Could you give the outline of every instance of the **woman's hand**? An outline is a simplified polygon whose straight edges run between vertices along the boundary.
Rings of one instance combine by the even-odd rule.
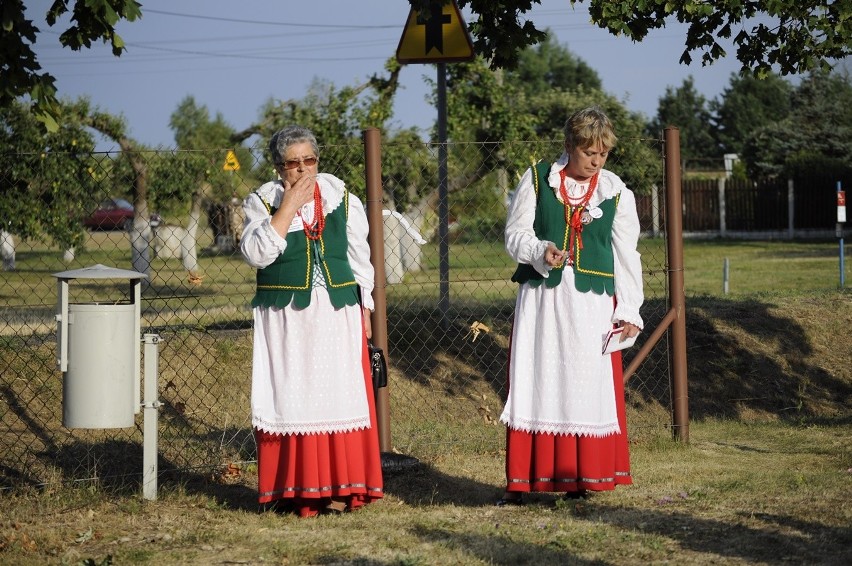
[[[313,199],[316,176],[310,175],[304,175],[297,180],[291,185],[288,181],[283,181],[283,193],[280,205],[277,211],[271,216],[271,225],[283,238],[287,234],[291,223],[299,209]]]
[[[556,267],[560,265],[564,262],[566,255],[566,251],[558,249],[554,244],[549,242],[544,254],[544,259],[547,264],[552,267]]]
[[[372,337],[371,315],[371,311],[368,308],[364,307],[363,310],[364,326],[367,339],[371,339]]]
[[[628,338],[631,338],[637,335],[640,331],[639,327],[631,323],[620,321],[619,326],[622,326],[624,330],[622,332],[619,341],[623,341]]]
[[[310,175],[304,175],[292,184],[284,180],[284,191],[282,199],[281,208],[292,207],[296,210],[313,199],[316,176]]]

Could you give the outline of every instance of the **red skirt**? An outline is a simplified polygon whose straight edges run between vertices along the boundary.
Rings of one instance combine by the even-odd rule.
[[[348,509],[354,510],[383,496],[383,482],[375,405],[368,353],[365,342],[363,361],[364,374],[370,414],[370,428],[342,433],[296,434],[287,435],[273,434],[255,429],[258,451],[258,500],[261,505],[281,500],[283,505],[304,517],[318,514],[329,502],[332,497],[346,500]]]
[[[507,492],[568,492],[613,490],[616,485],[632,484],[629,459],[621,352],[614,352],[611,356],[615,389],[617,413],[620,433],[603,437],[531,433],[507,428],[506,461]]]

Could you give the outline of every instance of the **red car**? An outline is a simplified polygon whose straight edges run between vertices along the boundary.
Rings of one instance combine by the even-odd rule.
[[[90,216],[84,219],[84,226],[93,230],[118,230],[129,231],[132,226],[134,215],[134,208],[132,204],[126,200],[121,198],[106,198]],[[152,226],[156,227],[160,222],[160,217],[156,214],[152,214],[151,219]]]

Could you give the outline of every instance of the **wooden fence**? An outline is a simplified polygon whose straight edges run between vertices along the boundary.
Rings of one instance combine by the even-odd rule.
[[[847,191],[852,179],[830,179],[816,174],[807,178],[768,180],[759,182],[737,179],[682,180],[683,231],[685,235],[708,235],[724,237],[773,237],[782,238],[835,236],[838,228],[836,199],[837,182]],[[656,235],[662,231],[665,214],[661,190],[648,195],[637,196],[637,204],[643,231]]]

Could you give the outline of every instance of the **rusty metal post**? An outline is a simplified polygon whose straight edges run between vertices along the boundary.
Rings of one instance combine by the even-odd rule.
[[[371,317],[372,335],[372,342],[388,355],[387,308],[385,289],[386,282],[384,248],[383,195],[381,176],[381,131],[376,128],[368,128],[363,131],[365,151],[366,203],[368,221],[370,229],[368,239],[371,251],[371,260],[375,271],[373,296],[375,307]],[[388,386],[378,389],[376,407],[380,449],[383,453],[391,450],[391,445]]]
[[[674,438],[685,442],[689,440],[688,394],[687,379],[685,304],[683,249],[682,196],[679,129],[671,126],[664,129],[665,154],[666,208],[670,310],[676,314],[672,324],[671,356],[672,376],[673,431]]]

